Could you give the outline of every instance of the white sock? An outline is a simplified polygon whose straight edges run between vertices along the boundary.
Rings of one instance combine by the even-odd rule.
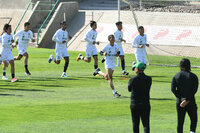
[[[80,56],[81,60],[84,60],[84,56]]]
[[[98,73],[98,74],[102,75],[103,74],[100,70]]]
[[[113,94],[117,93],[116,92],[115,88],[113,91],[112,89]]]
[[[196,132],[190,131],[190,133],[194,133]]]
[[[126,70],[122,70],[122,73],[126,72],[124,71]]]

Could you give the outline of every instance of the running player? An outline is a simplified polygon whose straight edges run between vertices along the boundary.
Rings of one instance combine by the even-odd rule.
[[[52,57],[54,56],[52,55],[51,54],[48,60],[49,63],[51,63],[52,59],[56,64],[60,64],[61,58],[62,57],[64,58],[65,62],[64,69],[62,74],[61,77],[68,77],[66,73],[68,67],[69,61],[69,56],[67,48],[67,42],[73,37],[69,36],[69,35],[66,29],[67,29],[67,25],[66,21],[63,21],[60,23],[61,27],[61,28],[57,30],[52,39],[55,43],[56,41],[56,45],[55,52],[56,58]]]
[[[120,55],[120,51],[117,44],[115,43],[115,39],[114,35],[110,35],[109,34],[108,39],[110,43],[106,45],[100,53],[100,54],[105,56],[105,64],[106,74],[102,73],[99,69],[97,70],[99,75],[101,75],[107,80],[108,80],[113,93],[113,96],[116,98],[120,97],[121,95],[116,92],[113,82],[113,78],[112,77],[114,72],[116,60],[116,57]]]
[[[125,42],[127,41],[123,39],[123,35],[122,28],[123,30],[122,22],[120,21],[115,23],[117,27],[117,29],[115,33],[114,34],[115,39],[115,43],[117,43],[120,51],[120,55],[119,56],[121,60],[122,74],[123,75],[128,75],[129,73],[125,71],[125,64],[124,53],[122,45],[122,42],[126,43]],[[103,58],[102,61],[103,62],[106,60]]]
[[[14,60],[21,60],[21,59],[24,55],[24,60],[25,74],[27,75],[31,75],[31,74],[28,69],[28,60],[29,56],[27,50],[30,39],[33,42],[35,42],[35,39],[33,38],[33,34],[31,30],[30,29],[30,24],[31,23],[27,22],[24,24],[24,28],[25,29],[21,30],[14,35],[14,39],[16,43],[17,44],[13,46],[17,46],[18,44],[18,52],[19,52],[17,57],[14,57]],[[16,42],[17,36],[18,38],[18,42]]]
[[[138,29],[139,34],[134,40],[132,46],[134,48],[136,48],[135,53],[135,55],[137,62],[141,62],[145,64],[145,65],[147,64],[146,59],[146,50],[145,48],[146,46],[149,47],[149,44],[146,43],[147,39],[146,34],[144,34],[144,27],[142,26],[141,25]],[[132,67],[132,69],[133,71],[135,67]]]
[[[12,30],[11,29],[11,25],[7,24],[4,25],[4,30],[5,32],[2,37],[2,46],[1,55],[3,63],[3,75],[2,79],[7,80],[6,73],[6,66],[7,68],[10,62],[11,68],[11,74],[12,78],[11,82],[15,82],[19,80],[15,78],[15,71],[14,64],[14,60],[12,52],[12,43],[14,42],[13,37],[12,33],[11,35]]]
[[[77,61],[82,60],[89,63],[91,62],[91,56],[93,56],[94,60],[94,68],[95,70],[93,74],[95,76],[97,74],[98,64],[98,54],[97,49],[95,45],[95,44],[99,45],[99,42],[96,42],[97,34],[97,30],[96,32],[97,27],[97,23],[95,21],[91,21],[90,23],[90,27],[93,28],[86,34],[85,41],[87,42],[86,45],[86,57],[85,57],[80,53],[77,58]]]

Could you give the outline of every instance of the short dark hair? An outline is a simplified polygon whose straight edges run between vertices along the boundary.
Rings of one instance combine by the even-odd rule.
[[[24,25],[25,28],[27,26],[30,25],[30,22],[25,22]]]
[[[4,24],[4,28],[3,29],[4,31],[8,30],[9,26],[10,27],[12,26],[8,24]]]
[[[95,23],[96,25],[96,21],[90,21],[90,27],[92,27]]]
[[[115,35],[111,34],[108,36],[108,41],[112,36],[114,39],[114,36]]]
[[[139,25],[138,30],[140,29],[144,29],[144,27],[142,26],[140,26]]]
[[[123,24],[121,23],[123,22],[119,21],[115,23],[117,26]]]
[[[180,62],[180,67],[181,71],[191,71],[191,67],[190,60],[186,58],[183,58]]]
[[[61,21],[60,24],[61,26],[67,23],[65,22],[67,21]]]

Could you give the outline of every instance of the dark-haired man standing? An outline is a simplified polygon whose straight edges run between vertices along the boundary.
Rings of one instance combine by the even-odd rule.
[[[195,133],[197,124],[197,107],[194,95],[197,91],[198,87],[198,78],[195,74],[191,72],[191,68],[190,61],[189,59],[182,59],[180,62],[180,69],[181,71],[174,76],[172,80],[171,86],[171,90],[176,97],[177,99],[176,105],[178,121],[177,129],[177,133],[183,133],[183,126],[186,112],[187,112],[190,118],[191,122],[190,129],[190,133]]]

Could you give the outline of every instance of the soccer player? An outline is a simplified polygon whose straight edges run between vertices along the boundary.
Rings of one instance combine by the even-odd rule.
[[[85,39],[86,43],[86,57],[85,57],[80,53],[77,58],[77,61],[82,60],[88,63],[92,62],[91,61],[91,56],[93,56],[94,60],[94,68],[95,70],[93,74],[95,76],[97,74],[98,64],[98,54],[97,49],[95,45],[95,44],[99,45],[99,42],[96,42],[97,34],[97,30],[96,32],[97,27],[97,23],[95,21],[91,21],[90,23],[90,27],[92,28],[86,35]]]
[[[2,45],[1,56],[3,63],[3,75],[2,79],[7,80],[6,73],[6,66],[7,68],[10,62],[11,68],[11,74],[12,78],[11,82],[15,82],[19,80],[15,78],[15,71],[14,64],[14,60],[12,52],[12,43],[14,42],[13,37],[12,33],[11,35],[12,30],[11,29],[11,25],[7,24],[4,25],[4,30],[5,32],[2,37]]]
[[[149,133],[150,131],[150,100],[149,102],[150,96],[150,90],[152,82],[152,78],[146,75],[145,75],[144,71],[146,66],[145,64],[141,62],[137,62],[134,67],[135,67],[135,71],[137,75],[133,77],[129,80],[128,89],[129,92],[131,92],[131,104],[130,106],[132,118],[133,128],[133,132],[135,133],[139,133],[139,130],[140,118],[142,121],[144,129],[144,133]]]
[[[119,56],[121,60],[122,74],[123,75],[127,75],[130,74],[125,71],[125,64],[124,53],[122,45],[122,42],[126,43],[125,42],[127,41],[123,39],[123,35],[122,28],[123,30],[122,22],[120,21],[115,23],[117,27],[117,29],[115,33],[114,34],[115,39],[115,43],[117,43],[120,51],[120,55]],[[102,61],[102,63],[106,60],[103,58]]]
[[[35,42],[35,39],[33,37],[33,33],[30,29],[30,24],[29,22],[25,22],[24,24],[24,28],[25,29],[21,30],[14,35],[14,39],[16,43],[14,46],[16,47],[18,44],[18,56],[13,58],[15,59],[13,60],[21,60],[21,59],[24,55],[24,60],[25,74],[27,75],[31,75],[31,74],[28,69],[28,60],[29,56],[27,50],[30,39],[33,42]],[[18,38],[18,42],[16,42],[17,36]]]
[[[51,54],[48,60],[49,63],[51,63],[52,59],[56,64],[60,64],[61,58],[62,57],[64,58],[65,62],[64,69],[62,74],[61,77],[68,77],[66,73],[68,67],[69,61],[69,56],[67,48],[67,42],[73,37],[69,36],[69,35],[66,29],[67,29],[67,25],[66,21],[63,21],[60,23],[61,27],[61,28],[57,30],[52,39],[55,43],[56,41],[56,45],[55,52],[56,58],[52,57],[54,56],[52,55]]]
[[[186,112],[187,112],[190,118],[191,123],[190,126],[190,133],[195,133],[197,125],[197,105],[195,99],[195,95],[198,89],[198,85],[199,85],[198,81],[198,77],[193,73],[191,71],[190,59],[182,59],[180,62],[180,72],[179,72],[173,77],[171,85],[171,90],[176,97],[176,102],[177,116],[178,122],[177,129],[177,133],[183,133],[183,128],[185,116]]]
[[[120,51],[117,44],[116,45],[114,35],[110,35],[108,36],[109,44],[106,45],[100,53],[100,54],[105,56],[105,64],[106,74],[102,73],[99,68],[98,71],[97,69],[98,74],[103,76],[106,80],[108,80],[109,83],[113,93],[113,96],[116,98],[120,97],[121,95],[116,92],[113,82],[113,78],[112,77],[114,72],[116,60],[116,57],[119,56],[120,52]]]
[[[148,45],[146,41],[147,41],[146,33],[145,35],[144,32],[144,28],[145,27],[142,26],[138,27],[138,29],[139,34],[134,40],[132,46],[134,48],[136,48],[135,53],[135,55],[137,62],[141,62],[145,64],[145,65],[147,64],[146,57],[146,50],[145,48],[146,46],[149,47],[149,43]],[[132,67],[132,70],[134,70],[134,67]]]

